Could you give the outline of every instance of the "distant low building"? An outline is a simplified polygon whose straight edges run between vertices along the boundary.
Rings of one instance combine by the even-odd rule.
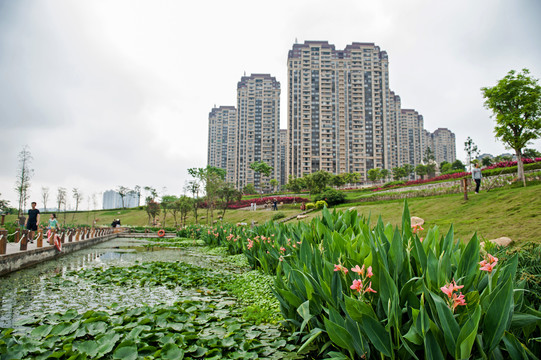
[[[122,198],[119,193],[113,190],[108,190],[103,193],[103,210],[109,209],[113,209],[125,207],[126,208],[130,208],[139,206],[140,202],[139,195],[133,192],[128,193],[124,198],[122,202]]]

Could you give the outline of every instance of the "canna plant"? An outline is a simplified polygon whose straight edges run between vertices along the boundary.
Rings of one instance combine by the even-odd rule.
[[[302,349],[320,342],[321,353],[330,358],[452,359],[509,357],[513,359],[536,358],[528,346],[533,347],[529,337],[539,333],[541,319],[539,312],[523,306],[521,288],[514,281],[517,264],[516,256],[502,265],[490,254],[484,254],[476,235],[467,243],[454,240],[453,227],[442,237],[437,227],[428,230],[425,236],[421,238],[423,229],[410,226],[410,216],[406,202],[401,228],[384,225],[380,218],[374,228],[369,227],[370,220],[359,217],[355,211],[332,212],[324,208],[321,219],[314,219],[310,224],[290,227],[274,226],[276,242],[292,239],[297,246],[288,248],[285,256],[268,249],[268,243],[259,244],[258,253],[250,255],[262,264],[277,263],[274,291],[286,321],[301,339]],[[252,247],[245,252],[251,253],[256,246],[252,239]],[[269,225],[257,231],[269,231]],[[273,266],[261,267],[272,272]]]

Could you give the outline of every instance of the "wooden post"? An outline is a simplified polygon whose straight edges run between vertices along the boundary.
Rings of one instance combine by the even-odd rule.
[[[7,248],[7,241],[8,231],[6,230],[0,230],[0,255],[6,254]]]
[[[21,231],[22,230],[17,230],[15,233],[15,243],[18,243],[20,241]]]
[[[466,178],[461,179],[463,180],[464,197],[464,200],[468,200],[468,179]]]
[[[20,242],[20,250],[23,251],[27,250],[27,246],[28,236],[29,231],[27,230],[23,230],[23,234],[21,239]]]
[[[37,238],[36,240],[37,244],[37,248],[41,248],[43,245],[43,230],[41,229],[39,229],[37,233]]]
[[[6,216],[5,214],[1,214],[1,219],[0,226],[2,226],[3,228],[5,221],[5,216]]]
[[[60,240],[62,244],[65,242],[65,237],[66,231],[64,231],[66,230],[62,231],[62,233],[60,237]]]
[[[69,229],[67,230],[68,232],[68,242],[72,242],[73,240],[73,229]]]
[[[77,228],[75,230],[76,234],[75,235],[75,241],[79,241],[80,237],[80,230],[81,229]]]

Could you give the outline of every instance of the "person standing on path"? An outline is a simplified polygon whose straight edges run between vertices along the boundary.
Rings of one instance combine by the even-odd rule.
[[[479,166],[479,163],[476,163],[475,166],[472,171],[472,177],[473,179],[476,183],[475,193],[478,194],[479,192],[482,176],[481,170]]]
[[[33,244],[33,240],[34,232],[37,231],[40,219],[40,212],[36,207],[37,203],[32,201],[31,206],[32,208],[28,210],[28,216],[26,220],[26,224],[25,225],[27,230],[29,230],[29,242]]]

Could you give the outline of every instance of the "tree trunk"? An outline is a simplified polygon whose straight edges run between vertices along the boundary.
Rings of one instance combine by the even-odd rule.
[[[516,152],[517,160],[518,178],[522,180],[524,188],[525,186],[526,188],[526,181],[524,171],[524,167],[522,159],[522,155],[520,149],[519,150],[515,150]]]

